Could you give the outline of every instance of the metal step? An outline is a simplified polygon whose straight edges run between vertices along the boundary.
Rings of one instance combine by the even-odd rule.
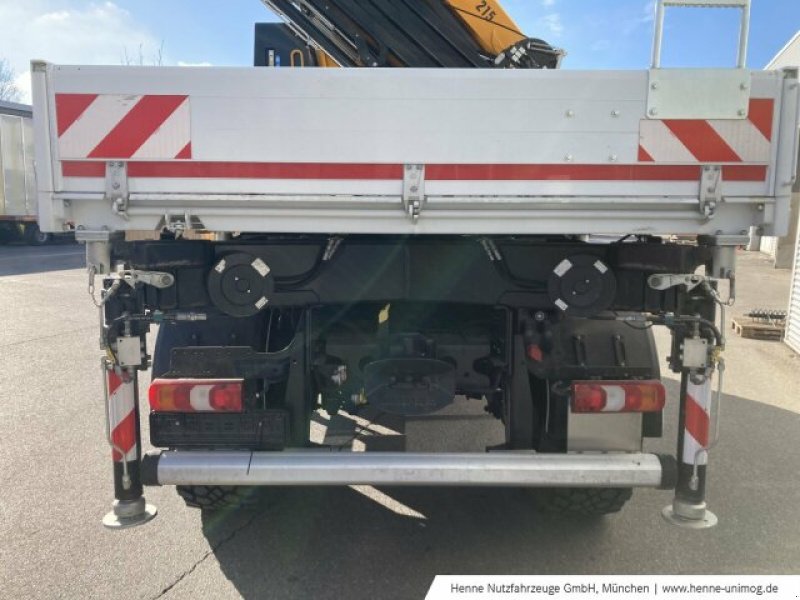
[[[142,465],[142,481],[146,485],[307,486],[382,485],[521,487],[658,487],[664,489],[673,488],[676,470],[674,458],[641,453],[551,455],[519,452],[463,453],[457,454],[435,453],[345,452],[321,450],[270,452],[225,451],[191,451],[178,450],[151,452],[144,457]]]

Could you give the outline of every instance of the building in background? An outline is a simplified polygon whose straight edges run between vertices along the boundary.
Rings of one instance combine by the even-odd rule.
[[[800,243],[798,243],[798,233],[800,206],[800,178],[795,183],[793,199],[793,221],[794,227],[786,238],[779,238],[771,242],[767,239],[764,243],[769,251],[769,243],[776,244],[771,254],[775,257],[776,267],[793,267],[792,279],[789,303],[789,312],[786,331],[786,342],[791,348],[800,354]],[[786,66],[800,66],[800,31],[794,37],[770,64],[768,68],[778,68]],[[797,173],[800,174],[800,166]]]
[[[760,247],[761,252],[766,253],[774,259],[776,268],[782,268],[789,269],[793,267],[797,244],[798,224],[800,217],[800,194],[796,183],[792,204],[792,216],[789,234],[783,238],[767,237],[761,238]],[[799,31],[772,60],[766,67],[767,70],[779,69],[787,67],[800,67],[800,31]]]

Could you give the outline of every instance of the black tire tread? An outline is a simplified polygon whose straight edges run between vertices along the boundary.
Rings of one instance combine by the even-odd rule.
[[[226,509],[238,509],[252,507],[256,502],[256,494],[252,487],[216,486],[176,486],[177,493],[184,501],[187,507],[210,511]]]
[[[46,244],[51,240],[51,235],[43,232],[39,229],[38,224],[26,224],[24,228],[24,232],[23,236],[25,241],[28,245],[38,246]]]
[[[537,508],[543,512],[577,516],[596,517],[619,512],[632,496],[632,488],[549,488],[536,491],[536,500]]]

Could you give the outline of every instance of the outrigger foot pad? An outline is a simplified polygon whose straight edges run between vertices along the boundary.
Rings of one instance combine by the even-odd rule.
[[[707,509],[705,501],[694,505],[676,499],[673,503],[665,507],[662,511],[662,515],[665,520],[671,524],[686,529],[705,529],[713,527],[719,523],[716,515]]]
[[[146,504],[144,496],[136,500],[115,500],[111,511],[104,516],[102,522],[105,527],[111,529],[123,529],[142,525],[153,519],[157,513],[157,509],[154,505]]]

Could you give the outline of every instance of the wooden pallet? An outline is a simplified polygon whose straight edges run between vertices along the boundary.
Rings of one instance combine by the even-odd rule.
[[[732,329],[739,335],[744,338],[763,340],[780,341],[783,339],[785,326],[776,324],[775,325],[766,323],[753,321],[749,322],[739,319],[734,318],[732,321]]]

